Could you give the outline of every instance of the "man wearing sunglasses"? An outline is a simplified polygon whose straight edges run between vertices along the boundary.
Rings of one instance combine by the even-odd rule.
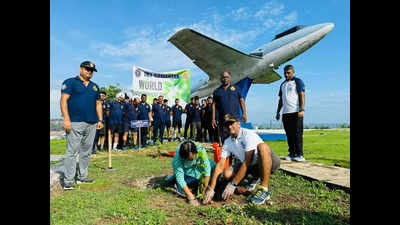
[[[66,132],[66,137],[67,145],[64,163],[65,167],[64,176],[64,190],[74,189],[77,159],[79,155],[79,167],[77,183],[92,183],[95,181],[88,179],[88,167],[90,160],[90,155],[97,128],[101,130],[104,126],[102,108],[102,102],[100,96],[100,90],[97,84],[89,80],[93,77],[93,72],[97,70],[94,63],[90,61],[83,61],[80,66],[80,74],[75,77],[67,79],[62,83],[60,104],[62,116],[64,117],[63,126]]]

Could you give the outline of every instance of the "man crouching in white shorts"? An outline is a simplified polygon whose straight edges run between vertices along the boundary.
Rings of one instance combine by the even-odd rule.
[[[252,187],[248,188],[250,191],[256,187],[256,190],[250,199],[250,202],[256,204],[263,204],[265,201],[270,199],[270,193],[268,189],[268,183],[270,174],[277,170],[280,165],[280,160],[270,148],[254,131],[245,128],[241,128],[240,123],[238,119],[227,114],[224,119],[225,119],[224,125],[228,128],[230,135],[224,142],[222,149],[221,157],[217,164],[210,184],[207,189],[203,204],[209,203],[215,194],[214,190],[217,182],[218,176],[222,173],[224,173],[224,178],[228,180],[233,177],[232,181],[228,183],[222,195],[222,199],[226,200],[233,194],[240,181],[250,173],[254,176],[254,173],[259,174],[260,179],[253,183]],[[235,168],[229,167],[224,170],[225,160],[232,154],[241,162],[235,164]]]

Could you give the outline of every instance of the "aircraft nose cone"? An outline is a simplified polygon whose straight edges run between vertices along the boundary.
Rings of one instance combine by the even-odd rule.
[[[332,23],[327,23],[325,27],[327,31],[327,33],[331,31],[334,27],[334,24]]]
[[[334,27],[334,24],[332,23],[325,23],[320,25],[323,25],[319,27],[321,27],[320,30],[324,32],[322,32],[323,34],[324,35],[325,35],[331,31]]]

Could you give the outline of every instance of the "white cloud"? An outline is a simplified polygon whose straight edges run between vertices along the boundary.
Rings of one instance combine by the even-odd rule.
[[[250,18],[251,17],[251,13],[249,11],[246,7],[242,7],[236,10],[234,10],[231,12],[232,18],[235,21],[242,20],[246,20]]]
[[[283,4],[275,2],[276,1],[273,1],[265,3],[263,7],[255,13],[255,18],[261,20],[265,19],[265,17],[273,16],[274,17],[279,16],[282,14],[283,10],[285,7]]]
[[[294,11],[290,13],[282,18],[275,19],[271,18],[268,18],[263,24],[267,29],[271,29],[274,31],[278,30],[284,27],[294,25],[297,21],[297,12]]]

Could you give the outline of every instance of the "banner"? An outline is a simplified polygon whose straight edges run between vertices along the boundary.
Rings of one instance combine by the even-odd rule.
[[[177,71],[169,72],[154,72],[137,66],[133,66],[133,87],[132,94],[135,95],[141,96],[141,94],[147,94],[147,104],[153,104],[153,98],[157,98],[161,95],[164,96],[164,99],[168,99],[168,105],[172,107],[175,103],[175,99],[177,98],[180,100],[179,105],[184,106],[190,102],[190,70],[186,69]]]

